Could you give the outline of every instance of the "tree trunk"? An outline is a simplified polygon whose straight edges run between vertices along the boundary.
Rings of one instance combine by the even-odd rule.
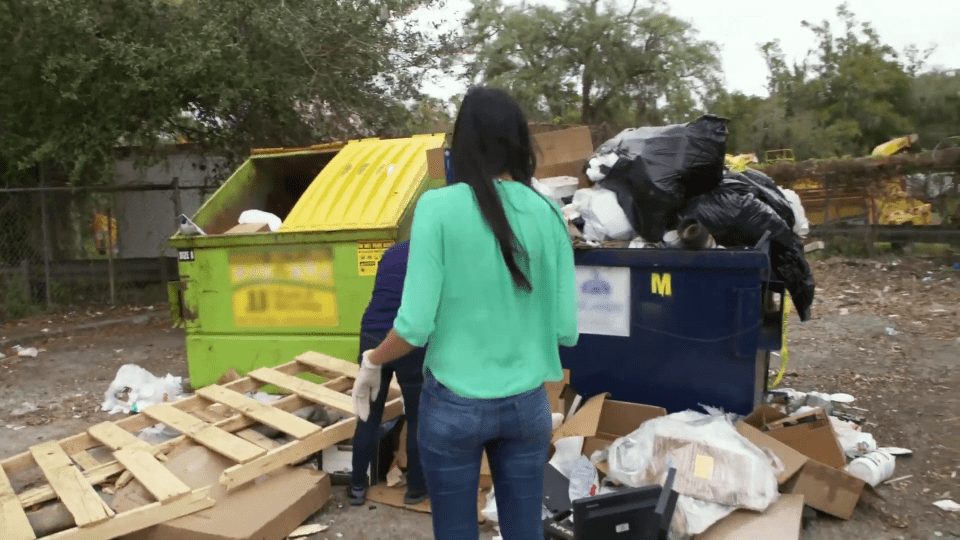
[[[582,92],[581,115],[581,123],[585,125],[594,125],[594,112],[590,97],[590,94],[592,90],[593,80],[586,75],[586,68],[584,68],[584,74],[582,78]]]

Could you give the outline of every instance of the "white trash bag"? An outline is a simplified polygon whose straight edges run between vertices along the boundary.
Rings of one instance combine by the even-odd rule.
[[[120,367],[114,380],[107,389],[102,409],[110,414],[140,412],[146,407],[161,403],[175,401],[183,397],[182,386],[182,378],[168,374],[160,379],[138,365],[128,364]]]

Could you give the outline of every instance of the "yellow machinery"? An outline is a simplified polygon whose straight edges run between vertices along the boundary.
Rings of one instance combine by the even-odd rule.
[[[918,141],[919,137],[915,133],[907,136],[897,138],[877,146],[871,153],[871,157],[887,157],[905,151]]]

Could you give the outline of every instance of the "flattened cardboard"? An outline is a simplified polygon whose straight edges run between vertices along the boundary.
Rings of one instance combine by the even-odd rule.
[[[246,223],[235,225],[222,234],[228,235],[235,234],[252,234],[266,232],[271,232],[268,223]]]
[[[808,460],[808,458],[794,449],[762,432],[754,426],[749,425],[744,422],[739,422],[736,427],[738,432],[758,447],[770,449],[780,460],[784,466],[784,471],[778,475],[778,484],[783,485],[799,471]]]
[[[742,422],[755,428],[761,430],[769,423],[772,423],[788,417],[788,416],[772,406],[764,405],[754,410],[751,414],[742,420]]]
[[[587,181],[583,171],[586,161],[592,156],[594,151],[589,127],[577,127],[564,130],[540,133],[533,136],[538,166],[533,175],[537,178],[547,178],[559,176],[571,176],[580,179],[582,186]],[[444,148],[427,150],[428,176],[433,179],[445,179],[446,175],[443,155]]]
[[[551,405],[552,412],[563,412],[559,405],[561,395],[570,382],[570,371],[565,369],[563,371],[563,378],[559,381],[554,382],[550,381],[546,382],[544,386]]]
[[[762,513],[745,510],[738,510],[710,527],[705,533],[697,536],[695,540],[799,540],[801,531],[802,518],[804,499],[802,495],[789,494],[783,495]]]
[[[286,467],[228,492],[219,482],[220,474],[227,468],[234,465],[232,461],[192,442],[177,446],[171,453],[165,466],[192,489],[211,485],[210,497],[217,501],[216,505],[208,509],[125,536],[124,540],[282,540],[325,504],[330,499],[330,477],[321,472],[302,468]],[[152,496],[135,480],[117,492],[111,506],[120,513],[153,501]]]
[[[799,473],[782,488],[783,493],[802,494],[807,505],[821,511],[842,519],[847,519],[851,518],[866,484],[861,480],[842,471],[812,460],[808,460]]]
[[[392,488],[381,483],[369,488],[367,494],[368,501],[370,501],[424,513],[431,513],[431,508],[429,499],[417,505],[405,505],[403,501],[406,491],[406,487],[397,486]],[[478,493],[478,522],[486,521],[480,513],[486,503],[486,499],[488,490],[480,489]]]
[[[808,413],[790,417],[773,422],[766,425],[768,435],[798,451],[810,458],[840,470],[846,466],[846,457],[833,429],[828,416],[822,409],[817,409]]]

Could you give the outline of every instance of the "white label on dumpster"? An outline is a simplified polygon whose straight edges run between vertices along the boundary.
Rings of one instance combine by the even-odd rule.
[[[578,308],[578,329],[580,333],[625,337],[630,337],[631,292],[630,281],[630,268],[608,267],[576,266],[576,277]]]

